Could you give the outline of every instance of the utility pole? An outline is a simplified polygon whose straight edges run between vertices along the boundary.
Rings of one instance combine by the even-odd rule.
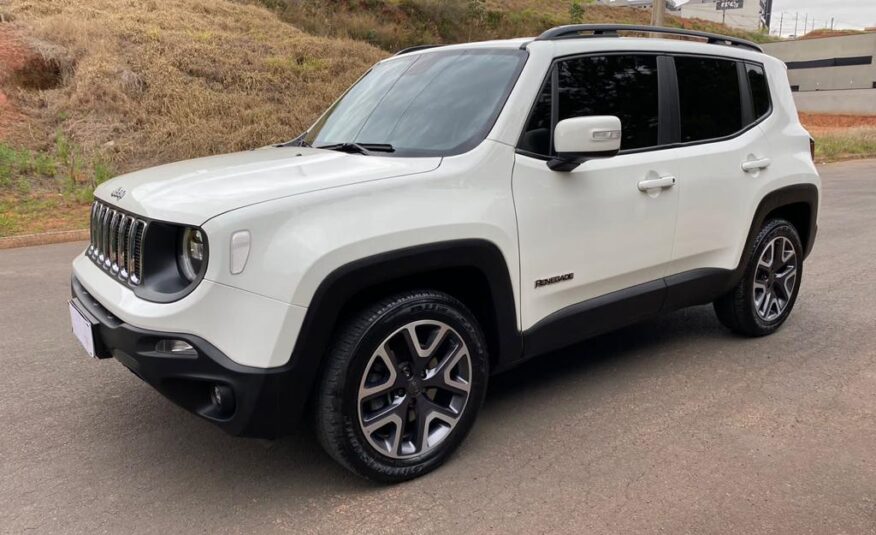
[[[799,16],[799,12],[798,12],[796,13],[795,14],[794,34],[794,38],[797,38],[798,34],[797,35],[798,29],[798,24]]]
[[[655,0],[652,2],[651,25],[653,26],[660,27],[664,27],[665,0]]]
[[[835,17],[832,17],[831,19],[830,26],[830,30],[833,31],[834,29]]]
[[[803,32],[804,36],[807,32],[808,24],[808,12],[805,16],[804,23]]]
[[[782,37],[783,25],[783,20],[784,12],[782,12],[780,16],[780,21],[779,30],[779,34],[778,32],[779,37]]]

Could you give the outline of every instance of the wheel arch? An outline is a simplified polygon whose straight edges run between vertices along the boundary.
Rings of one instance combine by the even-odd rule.
[[[315,291],[293,350],[290,362],[297,364],[299,373],[307,374],[309,379],[298,384],[312,385],[320,371],[324,353],[336,328],[349,316],[372,300],[396,292],[418,288],[432,289],[446,292],[463,302],[475,315],[483,327],[488,342],[491,365],[494,369],[519,358],[522,351],[522,338],[518,327],[516,302],[508,266],[504,256],[496,245],[486,240],[468,239],[440,242],[394,250],[359,259],[337,268],[324,278]]]
[[[817,232],[817,219],[819,203],[819,192],[816,185],[807,183],[788,186],[770,192],[763,198],[756,209],[746,241],[746,246],[736,271],[741,272],[748,261],[747,257],[750,253],[750,246],[765,222],[774,218],[784,218],[794,225],[800,236],[804,251],[803,257],[806,258],[812,250]]]
[[[782,187],[771,192],[764,196],[754,213],[739,261],[735,269],[715,272],[712,279],[716,282],[708,284],[715,289],[707,295],[708,299],[704,298],[693,301],[680,301],[689,304],[705,302],[725,293],[735,286],[742,278],[752,253],[752,246],[760,230],[766,221],[773,218],[784,218],[794,225],[800,236],[804,251],[803,258],[807,257],[812,249],[817,231],[817,218],[819,203],[819,190],[815,184],[807,183]],[[675,304],[670,308],[680,308],[681,304]]]

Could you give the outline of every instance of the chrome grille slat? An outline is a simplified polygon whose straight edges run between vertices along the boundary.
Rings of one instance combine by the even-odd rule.
[[[96,215],[100,209],[100,205],[95,202],[92,207],[90,217],[90,246],[88,252],[89,255],[94,255],[97,249],[96,228],[97,230],[96,221]]]
[[[101,251],[101,256],[100,256],[103,267],[109,268],[110,262],[109,258],[110,240],[110,223],[114,212],[111,208],[107,208],[104,212],[103,218],[101,222],[101,232],[103,241]]]
[[[143,249],[144,238],[148,225],[145,221],[138,220],[135,231],[133,248],[134,252],[134,259],[133,270],[130,276],[130,282],[135,285],[139,285],[142,280]]]
[[[139,225],[137,220],[132,219],[131,224],[129,229],[126,271],[126,276],[136,273],[134,261],[135,254],[134,253],[135,234]]]
[[[118,242],[118,228],[121,216],[120,212],[113,211],[110,221],[109,232],[109,240],[110,244],[109,251],[109,256],[108,260],[110,269],[114,272],[118,272],[118,267],[117,260],[119,243]]]
[[[143,246],[145,232],[148,226],[147,221],[136,218],[99,201],[95,201],[91,211],[90,245],[87,253],[97,265],[128,284],[137,285],[142,282]]]
[[[116,227],[115,238],[116,246],[112,269],[114,273],[120,273],[124,265],[124,251],[126,250],[125,237],[126,235],[125,228],[128,216],[120,213],[118,222]]]
[[[96,259],[102,264],[104,257],[104,240],[103,223],[105,219],[105,215],[109,209],[105,206],[101,206],[97,216],[97,230],[96,228],[98,245],[96,253]]]

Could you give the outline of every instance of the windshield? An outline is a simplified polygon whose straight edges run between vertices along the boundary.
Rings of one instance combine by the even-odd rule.
[[[315,147],[356,143],[367,146],[373,144],[391,145],[395,156],[443,156],[462,153],[474,147],[486,137],[521,70],[526,58],[526,52],[514,49],[469,49],[471,50],[438,51],[393,59],[376,65],[334,104],[305,135],[304,141]]]

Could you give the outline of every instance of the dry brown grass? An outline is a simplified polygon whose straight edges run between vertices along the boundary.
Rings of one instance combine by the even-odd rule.
[[[841,161],[851,159],[876,158],[876,128],[870,127],[859,127],[843,130],[835,130],[820,134],[815,134],[816,144],[816,161],[823,162]]]
[[[157,163],[253,147],[292,137],[305,128],[326,105],[375,61],[386,54],[362,41],[393,47],[426,42],[445,42],[536,33],[551,25],[568,22],[569,2],[557,0],[488,0],[485,12],[472,13],[468,0],[330,0],[260,0],[265,3],[293,7],[285,13],[298,16],[292,23],[314,26],[306,29],[323,37],[300,32],[251,0],[9,0],[7,10],[37,53],[38,62],[20,71],[6,92],[27,118],[18,129],[8,129],[4,136],[15,145],[41,150],[50,148],[58,131],[89,156],[97,155],[118,172]],[[587,5],[584,12],[584,22],[647,22],[648,11]]]
[[[589,4],[584,0],[574,5],[571,0],[247,0],[273,8],[286,20],[311,34],[327,36],[346,37],[365,41],[389,51],[424,43],[441,44],[514,37],[534,36],[551,27],[574,22],[588,23],[649,24],[650,10]],[[769,40],[766,33],[737,31],[712,22],[667,16],[667,24],[671,26],[722,33],[759,41]]]
[[[44,150],[51,145],[58,130],[87,153],[98,152],[120,172],[157,163],[250,148],[293,137],[305,128],[331,100],[385,53],[362,42],[316,37],[302,33],[263,8],[221,0],[11,0],[10,11],[42,58],[57,68],[58,84],[44,84],[47,89],[17,87],[8,93],[29,120],[8,137],[16,144]]]
[[[875,31],[871,28],[864,31],[854,30],[840,30],[818,29],[812,31],[801,36],[800,39],[815,39],[828,37],[832,37],[854,35],[859,35]]]
[[[113,174],[176,160],[255,147],[296,136],[348,85],[378,59],[403,46],[535,35],[551,26],[572,22],[569,0],[0,0],[0,235],[54,228],[77,228],[83,226],[93,186]],[[585,5],[580,22],[648,23],[648,11]],[[717,24],[669,18],[668,24],[713,31],[729,31]],[[844,140],[836,145],[838,152],[850,152]]]

